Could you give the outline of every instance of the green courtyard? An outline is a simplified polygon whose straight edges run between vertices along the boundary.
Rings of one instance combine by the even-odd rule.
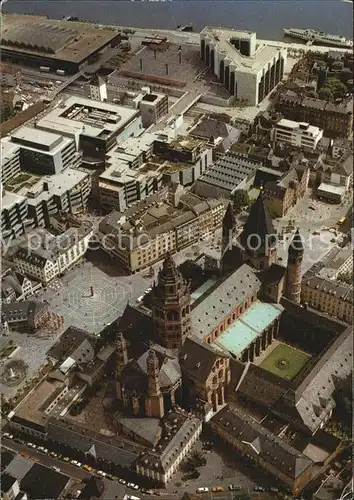
[[[296,376],[311,357],[310,355],[300,350],[283,343],[279,343],[271,353],[261,362],[260,367],[278,376],[288,380],[292,380]]]

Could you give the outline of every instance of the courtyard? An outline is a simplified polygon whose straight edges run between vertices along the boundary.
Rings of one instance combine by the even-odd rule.
[[[265,358],[259,365],[262,368],[286,380],[292,380],[301,370],[305,365],[311,356],[305,352],[288,345],[280,342]]]

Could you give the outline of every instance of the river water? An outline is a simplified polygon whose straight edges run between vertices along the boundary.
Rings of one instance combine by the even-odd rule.
[[[175,29],[179,25],[183,25],[191,23],[196,31],[200,31],[205,25],[217,25],[239,29],[256,30],[258,38],[281,40],[283,36],[282,29],[291,27],[296,28],[311,28],[352,38],[353,29],[352,18],[352,12],[353,4],[347,1],[339,0],[234,0],[225,1],[219,0],[208,1],[204,0],[141,1],[101,0],[92,1],[80,0],[20,0],[8,0],[3,6],[3,12],[11,12],[41,14],[60,19],[64,16],[75,16],[79,18],[102,23],[151,28]]]

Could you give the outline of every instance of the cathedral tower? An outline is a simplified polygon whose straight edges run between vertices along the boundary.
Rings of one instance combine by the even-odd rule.
[[[128,355],[126,342],[122,333],[118,333],[116,344],[116,384],[117,398],[122,401],[122,390],[120,381],[120,377],[123,370],[128,362]]]
[[[160,341],[166,348],[179,351],[182,347],[186,337],[189,333],[190,329],[190,293],[189,286],[178,270],[174,261],[169,254],[164,261],[162,267],[158,274],[158,283],[153,287],[152,312],[154,330]]]
[[[294,302],[300,303],[301,297],[301,265],[303,260],[304,248],[304,244],[303,239],[298,229],[293,239],[289,246],[288,251],[288,259],[286,276],[285,297]]]
[[[243,230],[240,236],[240,242],[243,248],[243,260],[256,269],[261,270],[269,268],[277,259],[276,247],[277,241],[276,234],[262,189],[261,190],[258,197],[252,206],[247,220]]]
[[[233,212],[232,203],[230,202],[227,207],[223,220],[222,227],[222,257],[228,251],[226,250],[231,250],[232,246],[232,242],[235,230],[235,218]]]
[[[158,359],[154,350],[150,349],[147,360],[148,391],[145,401],[145,411],[147,416],[157,418],[163,418],[164,414],[164,407],[163,396],[161,390],[159,376],[160,368]]]

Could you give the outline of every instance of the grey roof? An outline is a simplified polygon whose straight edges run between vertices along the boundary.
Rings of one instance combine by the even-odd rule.
[[[247,297],[255,293],[260,289],[261,283],[250,266],[244,264],[223,281],[217,284],[208,295],[203,295],[200,302],[196,301],[191,312],[191,319],[192,335],[199,339],[203,339],[219,325],[223,319],[228,317],[234,309],[243,303]]]
[[[84,341],[90,339],[90,345],[94,342],[87,332],[72,326],[70,326],[64,331],[57,342],[51,347],[47,353],[47,355],[56,359],[59,360],[72,354],[82,345]]]
[[[197,180],[197,184],[206,184],[231,192],[237,188],[237,186],[253,172],[255,173],[256,171],[262,164],[261,162],[230,151],[228,151],[222,156],[220,160]]]
[[[7,304],[2,304],[2,312],[7,321],[12,322],[27,321],[35,317],[49,307],[44,302],[25,301],[23,302],[19,302]]]
[[[77,35],[78,35],[78,31],[61,26],[43,23],[30,23],[29,25],[22,23],[24,24],[18,24],[6,29],[2,35],[2,44],[7,45],[24,46],[42,52],[54,53]]]
[[[319,427],[323,420],[322,413],[334,407],[333,392],[334,392],[337,380],[346,378],[352,372],[353,360],[353,327],[351,326],[341,333],[322,356],[318,362],[307,376],[297,388],[295,393],[296,403],[296,408],[303,422],[310,430],[315,431]]]
[[[191,338],[187,338],[180,353],[180,363],[183,376],[191,377],[194,379],[198,379],[205,382],[209,376],[215,363],[218,359],[227,357],[227,356],[218,351],[216,351],[208,345],[200,342],[198,340]]]
[[[6,472],[15,478],[20,482],[22,479],[27,473],[31,468],[33,465],[33,461],[30,460],[18,454],[14,458],[6,468]]]
[[[72,358],[80,364],[88,364],[94,359],[95,353],[94,347],[92,345],[89,341],[85,339],[70,355],[71,359]]]
[[[209,117],[205,117],[190,131],[190,135],[196,137],[200,137],[208,140],[213,139],[215,140],[220,137],[223,139],[219,149],[225,151],[230,147],[232,143],[237,141],[242,133],[241,130],[234,127],[224,122]]]
[[[122,426],[122,430],[123,434],[127,429],[127,435],[133,433],[151,444],[152,448],[156,445],[161,436],[162,429],[160,424],[160,420],[155,418],[143,418],[127,417],[118,412],[113,415],[118,424]]]
[[[48,438],[86,453],[89,451],[93,444],[95,445],[97,459],[106,460],[120,466],[130,468],[133,464],[138,456],[136,451],[134,451],[133,446],[129,446],[126,441],[122,442],[115,437],[107,437],[72,424],[65,420],[56,419],[52,418],[48,423]]]
[[[212,424],[220,428],[235,439],[242,442],[244,446],[248,444],[251,456],[257,455],[273,467],[293,480],[297,478],[309,468],[314,463],[310,459],[288,444],[254,420],[249,414],[242,412],[238,409],[227,405],[211,419]]]
[[[161,388],[169,387],[173,385],[178,382],[181,378],[181,369],[178,360],[170,353],[166,350],[157,345],[148,347],[154,350],[156,354],[159,361],[160,368],[159,377]],[[147,374],[147,360],[149,353],[148,349],[137,361],[138,364],[145,374]]]
[[[154,450],[141,455],[139,458],[139,463],[142,467],[164,473],[171,468],[182,450],[191,437],[191,433],[195,433],[197,427],[201,426],[201,421],[194,416],[191,416],[180,410],[175,410],[170,412],[164,419],[162,423],[164,430],[163,436]]]
[[[258,197],[252,206],[243,230],[240,236],[240,240],[243,246],[246,248],[250,247],[251,250],[260,244],[261,248],[273,247],[276,243],[276,232],[273,225],[272,219],[269,213],[268,207],[262,190],[261,190]],[[256,236],[256,241],[253,240]]]
[[[353,290],[351,285],[343,284],[338,283],[328,279],[317,276],[313,276],[308,278],[305,276],[302,283],[310,288],[318,290],[328,295],[332,295],[346,302],[353,303]]]

